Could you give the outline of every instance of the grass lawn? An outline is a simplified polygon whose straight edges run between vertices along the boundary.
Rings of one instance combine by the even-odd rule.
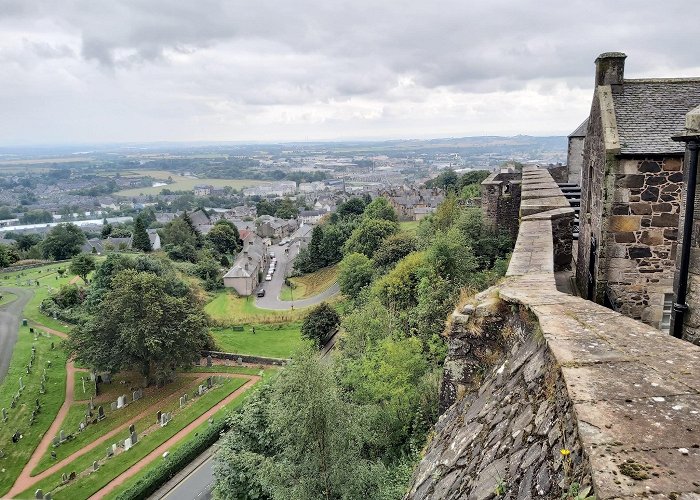
[[[157,179],[165,180],[170,176],[174,182],[166,186],[148,187],[133,188],[119,191],[113,194],[120,196],[156,195],[160,193],[162,189],[168,189],[172,191],[192,191],[195,185],[210,185],[221,188],[228,186],[237,189],[259,185],[264,183],[265,181],[247,179],[224,179],[202,178],[202,179],[186,177],[177,174],[164,171],[137,171],[137,175],[149,175]]]
[[[280,295],[280,299],[288,301],[295,300],[299,300],[312,297],[328,289],[337,281],[339,269],[337,265],[333,265],[299,277],[289,278],[293,285],[293,289],[288,286],[283,286]]]
[[[131,403],[122,409],[111,411],[110,403],[120,395],[129,393],[130,385],[119,383],[125,376],[121,374],[110,384],[102,384],[100,388],[108,388],[95,401],[95,408],[102,404],[107,418],[94,424],[89,425],[82,432],[78,431],[80,422],[84,420],[87,403],[76,403],[72,405],[62,425],[66,435],[72,434],[74,439],[67,441],[59,446],[48,450],[32,473],[36,474],[43,471],[89,444],[97,440],[112,430],[121,426],[133,418],[139,415],[147,408],[159,401],[171,403],[184,393],[193,390],[193,378],[179,377],[173,382],[162,388],[152,387],[145,390],[144,397],[135,403]],[[155,417],[149,414],[135,424],[137,431],[143,430],[152,424]],[[53,450],[57,456],[56,460],[52,459],[50,455]],[[135,376],[126,375],[134,384]]]
[[[90,398],[95,396],[95,384],[90,379],[89,372],[77,371],[74,382],[74,399],[77,401],[88,401]],[[83,384],[81,379],[85,379],[85,391],[83,391]]]
[[[44,492],[51,491],[55,499],[79,499],[88,498],[111,481],[115,477],[122,473],[198,417],[245,383],[244,379],[227,379],[219,386],[214,388],[192,402],[182,411],[175,414],[172,421],[164,428],[158,427],[147,435],[140,436],[137,444],[130,451],[120,453],[112,458],[106,459],[106,446],[100,446],[73,461],[73,462],[47,478],[40,481],[21,494],[20,498],[33,498],[34,492],[37,488],[42,488]],[[62,488],[60,482],[62,473],[68,474],[74,470],[78,475],[77,479]],[[164,405],[163,411],[171,411],[180,404],[176,401],[169,405]],[[101,465],[97,472],[86,472],[91,469],[93,461],[99,461]],[[153,423],[154,416],[149,414],[148,419]],[[125,432],[123,438],[127,437]]]
[[[264,309],[260,309],[255,306],[255,301],[254,297],[239,297],[236,293],[231,290],[224,290],[217,293],[211,301],[205,306],[205,310],[210,316],[214,320],[221,325],[228,326],[246,324],[257,324],[288,323],[301,320],[307,312],[303,309],[296,309],[293,311],[276,311]]]
[[[265,325],[245,326],[243,331],[234,331],[230,329],[216,329],[211,331],[218,346],[221,351],[228,352],[278,358],[289,358],[293,352],[302,346],[303,341],[300,335],[300,323],[293,323],[285,325]],[[251,331],[255,327],[255,334]]]
[[[0,306],[13,302],[17,297],[16,295],[10,292],[4,291],[0,291]]]
[[[50,345],[53,340],[57,346],[60,339],[53,335],[47,334],[40,335],[36,343],[28,328],[20,326],[18,338],[8,373],[0,385],[0,408],[6,408],[8,421],[4,424],[0,418],[0,448],[5,454],[4,458],[0,458],[0,499],[8,491],[53,421],[64,400],[65,394],[66,373],[65,369],[66,353],[58,348],[51,350]],[[21,375],[25,387],[15,408],[11,408],[11,400],[19,388],[18,380]],[[40,386],[43,369],[50,359],[52,365],[47,370],[46,394],[40,394]],[[29,425],[30,417],[37,398],[42,406],[33,425]],[[30,375],[25,372],[31,356],[31,348],[33,344],[36,348],[36,356]],[[18,443],[12,443],[12,436],[16,430],[23,436]]]
[[[417,230],[419,223],[419,221],[404,221],[399,223],[400,229],[402,231],[408,232],[409,233],[414,234],[418,231]]]
[[[138,473],[126,481],[112,492],[105,497],[107,499],[113,499],[118,497],[120,493],[126,490],[148,474],[159,462],[162,458],[153,461],[146,466]],[[216,421],[227,416],[231,412],[242,405],[253,391],[249,390],[236,399],[227,406],[221,409],[214,414],[213,419]],[[171,454],[195,438],[200,430],[209,424],[204,424],[190,433],[170,450]],[[266,379],[278,370],[273,368],[264,370],[262,379]],[[217,368],[220,372],[222,368],[245,369],[248,367],[223,367],[219,366],[208,368],[210,370]]]

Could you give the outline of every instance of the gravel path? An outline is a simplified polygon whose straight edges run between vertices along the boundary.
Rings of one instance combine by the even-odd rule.
[[[17,299],[0,307],[0,382],[8,371],[17,337],[23,310],[28,301],[33,297],[33,291],[25,289],[10,287],[1,287],[0,291],[9,292],[17,296]]]

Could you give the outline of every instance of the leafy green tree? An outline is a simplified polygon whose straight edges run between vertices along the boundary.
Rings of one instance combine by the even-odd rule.
[[[426,183],[426,186],[431,188],[434,187],[442,189],[448,191],[452,190],[452,191],[456,190],[459,184],[460,179],[457,173],[452,169],[447,169],[438,175],[437,177]]]
[[[30,210],[20,217],[20,222],[24,224],[31,224],[46,223],[53,222],[53,217],[51,213],[45,210]]]
[[[4,268],[18,261],[19,260],[19,256],[17,252],[16,245],[0,245],[0,267]]]
[[[364,219],[356,229],[354,230],[345,244],[344,249],[345,254],[357,252],[362,253],[371,258],[381,245],[386,238],[398,232],[400,226],[395,222],[378,219]]]
[[[214,225],[206,236],[206,240],[210,243],[216,252],[223,255],[234,255],[238,253],[242,247],[240,236],[236,226],[229,222],[220,220]]]
[[[437,233],[427,250],[426,258],[436,275],[451,281],[459,286],[467,282],[471,273],[479,271],[479,265],[465,239],[458,229],[453,227],[446,232],[441,231]]]
[[[112,276],[109,289],[96,307],[90,319],[73,329],[67,342],[68,349],[80,361],[96,369],[116,372],[127,369],[136,369],[147,379],[162,383],[171,379],[174,369],[187,367],[200,356],[201,350],[213,346],[207,328],[207,320],[200,304],[187,287],[187,294],[173,295],[168,279],[149,272],[127,269]]]
[[[42,253],[45,258],[56,260],[66,260],[81,252],[81,246],[86,242],[86,237],[79,227],[70,223],[56,225],[51,229],[41,244]]]
[[[189,216],[185,213],[182,217],[177,217],[163,227],[161,231],[161,235],[164,244],[163,247],[171,259],[175,260],[195,262],[197,257],[198,239],[196,231]]]
[[[96,258],[93,254],[80,253],[72,258],[69,269],[70,272],[80,277],[87,284],[87,278],[90,273],[96,269]]]
[[[404,257],[417,250],[418,247],[416,238],[409,233],[401,232],[387,238],[375,253],[373,259],[375,267],[380,270],[385,270],[390,268]]]
[[[353,197],[338,206],[335,213],[339,218],[358,216],[362,214],[365,208],[365,201],[361,198]]]
[[[395,211],[386,198],[382,197],[378,197],[366,206],[363,213],[363,217],[367,219],[380,219],[394,222],[398,222],[398,217]]]
[[[363,288],[370,284],[372,280],[374,272],[372,261],[363,254],[357,253],[353,253],[348,255],[341,261],[338,282],[341,292],[345,295],[354,299],[358,297]]]
[[[322,342],[340,323],[340,318],[336,310],[325,302],[322,303],[310,310],[303,322],[301,328],[301,332],[302,336],[311,340],[315,343],[317,347],[320,347]]]
[[[220,262],[216,260],[209,250],[205,249],[200,254],[195,265],[194,270],[195,275],[204,281],[204,286],[206,290],[211,291],[221,288],[223,284],[222,274]]]
[[[377,294],[390,311],[410,311],[417,303],[416,289],[422,277],[426,275],[429,271],[425,252],[416,252],[404,258],[388,273],[374,285]]]
[[[26,252],[27,251],[41,243],[42,239],[41,235],[33,233],[26,234],[22,234],[18,235],[14,238],[16,241],[18,250]]]
[[[109,237],[111,234],[113,229],[112,225],[108,223],[106,217],[103,221],[103,225],[101,231],[101,236],[103,239]]]
[[[141,216],[137,216],[135,221],[132,239],[132,248],[145,252],[150,252],[152,249],[152,247],[149,236],[146,229],[146,225],[143,220]]]

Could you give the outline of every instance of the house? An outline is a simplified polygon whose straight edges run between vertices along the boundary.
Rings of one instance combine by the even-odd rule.
[[[84,253],[90,253],[103,254],[112,251],[117,251],[132,250],[132,237],[125,237],[123,238],[104,238],[106,239],[95,238],[89,239],[86,243],[82,245],[81,250]],[[152,250],[155,251],[161,249],[161,239],[156,229],[148,229],[147,231],[151,245]]]
[[[193,189],[194,193],[194,195],[199,197],[208,196],[214,191],[214,187],[211,185],[195,185]]]
[[[394,209],[401,221],[413,221],[417,220],[415,212],[415,208],[429,208],[436,209],[439,204],[444,200],[444,194],[436,189],[420,189],[404,186],[383,191],[379,194],[386,198]],[[425,211],[418,214],[421,218],[425,216]]]
[[[235,260],[233,265],[223,277],[224,286],[228,288],[234,288],[239,295],[244,296],[248,296],[254,293],[262,278],[263,271],[268,261],[267,248],[262,238],[251,231],[242,230],[240,234],[243,244],[243,248]]]
[[[303,224],[294,232],[290,238],[292,243],[296,242],[300,242],[300,248],[305,248],[310,243],[314,226],[310,224]]]
[[[614,52],[601,54],[596,60],[595,87],[583,148],[580,230],[576,268],[576,281],[581,295],[664,331],[669,329],[683,181],[684,145],[673,141],[671,137],[683,129],[686,114],[700,103],[700,78],[662,79],[624,79],[626,54]]]
[[[581,183],[581,172],[583,164],[583,154],[584,144],[588,123],[588,117],[568,136],[567,162],[568,178],[568,182],[580,185]]]
[[[281,219],[267,215],[265,215],[258,218],[256,222],[256,231],[262,238],[269,238],[273,241],[278,241],[291,235],[298,227],[298,222],[294,219],[287,220]]]
[[[304,210],[299,212],[299,216],[298,217],[299,221],[303,224],[317,224],[323,216],[328,213],[324,210]]]

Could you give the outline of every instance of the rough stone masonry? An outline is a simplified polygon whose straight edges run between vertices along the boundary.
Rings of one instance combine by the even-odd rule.
[[[545,198],[527,203],[540,209],[523,217],[506,281],[463,304],[452,314],[447,331],[449,347],[441,396],[445,410],[413,478],[407,499],[567,498],[574,482],[591,487],[597,498],[700,499],[700,347],[677,339],[595,303],[557,291],[554,278],[555,247],[567,225],[554,223],[542,214],[559,210],[557,197],[547,192]],[[523,186],[550,182],[549,173],[536,169],[524,169]]]

